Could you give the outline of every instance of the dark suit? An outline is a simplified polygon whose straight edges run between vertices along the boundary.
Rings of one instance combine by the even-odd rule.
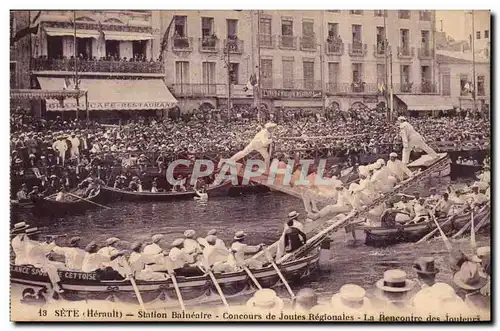
[[[298,229],[294,227],[290,227],[286,232],[285,235],[284,240],[286,252],[292,252],[304,245],[306,242],[306,236],[303,232]]]

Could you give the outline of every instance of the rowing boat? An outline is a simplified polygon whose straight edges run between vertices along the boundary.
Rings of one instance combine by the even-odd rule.
[[[359,226],[353,225],[346,227],[346,232],[351,232],[355,231],[355,238],[360,239],[365,238],[365,244],[372,246],[387,246],[407,242],[416,242],[436,228],[435,223],[431,220],[422,223],[393,227],[390,228],[378,226],[374,227],[366,226]],[[449,217],[438,218],[438,222],[445,233],[449,235],[458,230],[468,222],[470,221],[471,215],[471,210],[466,210],[452,218],[451,222],[444,224]],[[474,215],[476,222],[489,214],[489,209],[483,209],[479,213]]]
[[[113,280],[109,281],[101,280],[98,273],[94,272],[88,273],[72,271],[59,271],[61,286],[65,291],[61,295],[63,299],[72,301],[87,300],[112,300],[116,299],[126,302],[137,303],[137,298],[134,291],[133,286],[129,280]],[[11,264],[10,269],[12,297],[23,297],[23,292],[39,293],[42,288],[50,288],[50,282],[47,274],[38,268],[28,265],[16,265]],[[214,285],[208,275],[188,277],[176,276],[177,284],[186,305],[199,304],[202,299],[212,295],[218,295]],[[241,270],[237,272],[223,273],[214,273],[217,281],[226,297],[230,298],[248,294],[257,290],[253,282],[245,271]],[[144,302],[151,302],[158,299],[168,304],[177,304],[177,298],[172,280],[168,279],[160,281],[150,281],[136,280],[137,287]],[[319,249],[308,255],[280,265],[279,269],[289,282],[294,283],[307,276],[318,267],[319,259]],[[280,278],[273,266],[267,266],[257,269],[250,269],[252,273],[264,289],[280,285]]]
[[[434,169],[431,177],[446,177],[450,175],[451,171],[451,161],[447,153],[440,153],[438,158],[433,158],[429,155],[423,155],[419,158],[407,165],[412,172],[420,169],[422,171],[430,168],[431,166]]]
[[[109,201],[167,201],[183,199],[189,199],[197,196],[196,192],[193,190],[182,192],[159,192],[155,193],[146,191],[140,192],[122,190],[107,186],[101,187],[103,198]],[[210,187],[205,191],[210,197],[219,196],[226,196],[229,190],[232,185],[232,181],[225,181],[224,183]]]

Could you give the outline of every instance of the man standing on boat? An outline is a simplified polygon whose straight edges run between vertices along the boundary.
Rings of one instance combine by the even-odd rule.
[[[402,161],[405,165],[409,163],[410,154],[412,150],[416,148],[422,150],[428,154],[433,158],[439,158],[439,155],[429,146],[425,142],[422,136],[415,130],[411,124],[407,122],[406,117],[400,116],[397,120],[400,130],[403,146],[403,152]]]
[[[274,130],[277,125],[269,121],[254,137],[251,141],[243,150],[236,153],[230,158],[225,160],[221,159],[218,166],[220,168],[224,162],[236,162],[249,154],[254,150],[260,153],[264,159],[266,163],[266,168],[269,168],[270,161],[269,148],[272,142],[272,135]]]

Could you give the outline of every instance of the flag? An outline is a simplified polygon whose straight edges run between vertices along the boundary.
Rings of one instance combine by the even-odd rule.
[[[35,15],[34,19],[29,22],[29,26],[26,27],[18,31],[15,35],[11,40],[11,45],[13,46],[16,42],[20,40],[26,36],[31,34],[35,34],[35,36],[38,32],[39,27],[39,23],[35,25],[35,23],[41,15],[41,11],[40,11]]]
[[[106,55],[105,52],[105,36],[104,32],[102,28],[101,22],[99,22],[98,28],[99,36],[97,40],[97,48],[98,58],[107,56]]]
[[[64,84],[63,89],[66,90],[70,89],[71,85],[71,81],[70,81],[69,77],[65,77],[64,80]]]
[[[161,47],[159,57],[158,56],[159,62],[162,62],[163,60],[163,54],[166,49],[167,49],[168,45],[168,41],[170,33],[171,28],[175,18],[175,16],[173,16],[171,21],[166,29],[161,43]]]
[[[243,89],[244,92],[251,92],[253,95],[253,90],[255,86],[256,86],[258,82],[257,79],[256,74],[252,74],[249,78],[249,80],[246,85]]]

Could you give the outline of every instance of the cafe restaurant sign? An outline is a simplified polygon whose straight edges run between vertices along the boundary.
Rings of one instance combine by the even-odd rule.
[[[321,98],[322,96],[322,92],[313,90],[297,90],[275,89],[262,89],[262,97],[272,99],[300,99]]]
[[[144,101],[146,102],[89,102],[88,110],[135,110],[148,109],[157,110],[168,109],[176,105],[171,102],[152,101],[150,102]],[[77,105],[73,98],[73,102],[64,102],[64,108],[59,101],[53,100],[47,100],[47,111],[53,111],[76,110]],[[79,108],[81,110],[85,110],[85,103],[80,101]]]

